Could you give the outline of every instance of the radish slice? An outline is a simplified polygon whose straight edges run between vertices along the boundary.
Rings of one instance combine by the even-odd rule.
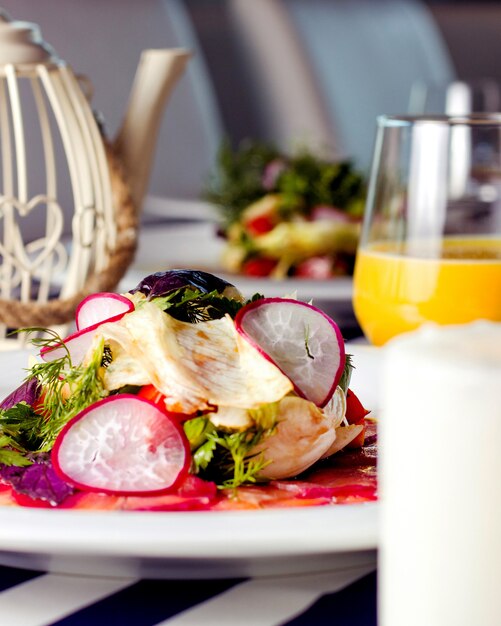
[[[78,330],[63,340],[66,348],[60,344],[45,347],[41,349],[40,355],[44,361],[51,361],[64,357],[69,351],[72,364],[77,365],[82,362],[90,347],[95,334],[95,329],[105,322],[114,322],[120,320],[125,314],[134,310],[134,304],[127,298],[118,294],[101,292],[89,296],[82,301],[76,310],[76,325]]]
[[[72,364],[76,365],[80,364],[87,353],[91,345],[95,335],[95,331],[102,323],[98,323],[70,335],[64,339],[64,346],[58,343],[53,346],[47,346],[42,348],[40,352],[41,358],[47,362],[62,358],[69,352]]]
[[[186,438],[180,427],[151,402],[130,394],[119,394],[99,401],[81,412],[66,425],[58,436],[52,451],[52,463],[58,475],[70,484],[79,489],[117,495],[150,495],[163,493],[173,488],[187,474],[191,457]]]
[[[115,293],[101,292],[86,297],[78,306],[76,312],[76,326],[78,331],[106,321],[114,321],[121,318],[125,314],[134,310],[134,306],[133,302],[124,296]]]
[[[265,298],[248,304],[239,311],[235,320],[237,330],[245,338],[264,356],[273,363],[290,379],[299,395],[313,402],[320,407],[325,406],[334,393],[342,374],[345,363],[345,352],[343,339],[337,324],[318,308],[303,302],[291,299]]]

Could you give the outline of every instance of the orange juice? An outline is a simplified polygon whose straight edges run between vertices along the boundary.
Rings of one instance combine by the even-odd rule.
[[[356,316],[367,338],[375,345],[381,345],[397,334],[415,329],[425,322],[432,321],[441,324],[456,324],[465,323],[478,319],[501,321],[501,238],[447,238],[440,242],[439,254],[431,258],[427,257],[429,252],[404,249],[404,244],[388,243],[376,243],[359,250],[355,267],[354,284],[354,308]]]

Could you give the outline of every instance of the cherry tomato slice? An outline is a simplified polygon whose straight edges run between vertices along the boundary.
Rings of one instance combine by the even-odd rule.
[[[349,388],[346,395],[346,418],[349,424],[363,425],[362,432],[345,447],[352,449],[361,447],[364,445],[366,428],[365,423],[365,417],[370,411],[364,408],[362,404],[354,392]]]
[[[361,424],[364,422],[364,418],[371,412],[364,408],[362,404],[354,392],[349,388],[346,395],[346,418],[349,424]]]
[[[187,420],[192,419],[194,415],[179,413],[167,410],[165,406],[165,397],[154,385],[150,384],[142,387],[141,388],[137,395],[153,403],[154,404],[171,418],[176,420],[179,422],[183,422]]]
[[[272,230],[275,226],[275,221],[269,216],[265,215],[261,215],[256,217],[245,224],[247,231],[253,236],[257,236],[268,232]]]
[[[268,277],[275,268],[277,264],[276,260],[265,257],[256,257],[245,261],[242,267],[242,273],[247,276],[260,277]]]

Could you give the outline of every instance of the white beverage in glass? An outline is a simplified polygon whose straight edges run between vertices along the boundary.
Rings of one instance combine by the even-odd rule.
[[[500,626],[501,616],[501,323],[479,321],[471,324],[455,326],[424,326],[419,330],[393,339],[385,348],[380,436],[381,512],[379,626]]]

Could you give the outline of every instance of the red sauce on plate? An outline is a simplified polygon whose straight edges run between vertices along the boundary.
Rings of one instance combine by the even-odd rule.
[[[375,422],[366,421],[365,446],[354,450],[344,450],[319,463],[296,479],[272,481],[266,484],[241,487],[236,490],[218,490],[214,484],[190,475],[176,492],[153,497],[122,497],[79,491],[69,496],[55,508],[70,509],[165,511],[228,510],[243,510],[353,504],[377,500],[377,428]],[[34,507],[50,507],[50,503],[17,493],[8,485],[0,484],[0,505]]]

